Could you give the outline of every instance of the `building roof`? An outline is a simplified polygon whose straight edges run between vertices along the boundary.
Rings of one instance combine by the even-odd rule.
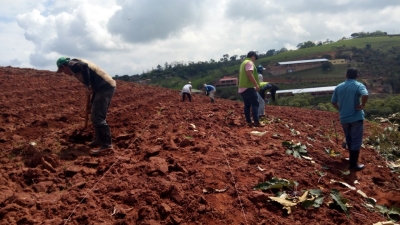
[[[327,91],[331,91],[333,92],[336,87],[337,86],[329,86],[325,87],[321,87],[309,88],[297,89],[283,90],[279,90],[275,93],[289,93],[296,94],[307,93],[320,92]]]
[[[313,59],[311,60],[306,60],[290,61],[283,62],[279,62],[277,63],[281,65],[294,64],[306,63],[313,62],[319,62],[330,61],[327,59]]]
[[[239,78],[233,77],[228,77],[226,76],[220,79],[221,80],[228,80],[237,79]]]

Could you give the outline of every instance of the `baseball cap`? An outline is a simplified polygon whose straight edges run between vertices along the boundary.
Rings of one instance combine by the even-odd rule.
[[[60,72],[60,66],[67,64],[70,60],[70,58],[66,57],[60,57],[57,61],[56,63],[58,68],[57,72]]]
[[[249,51],[247,55],[247,58],[249,58],[253,56],[255,56],[255,60],[258,60],[258,56],[256,52],[254,51]]]
[[[266,69],[261,65],[260,64],[257,68],[258,71],[262,71]]]

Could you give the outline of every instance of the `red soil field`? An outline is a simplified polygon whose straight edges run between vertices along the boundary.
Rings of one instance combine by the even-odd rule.
[[[205,95],[195,95],[192,102],[181,102],[178,91],[158,87],[118,81],[107,119],[112,132],[114,150],[109,154],[93,157],[88,154],[90,149],[87,145],[92,139],[93,129],[80,130],[84,127],[85,92],[82,86],[75,78],[49,71],[8,67],[0,67],[0,224],[141,224],[145,225],[168,224],[216,224],[369,224],[388,220],[383,215],[369,210],[363,205],[366,199],[356,192],[338,183],[330,183],[331,179],[346,182],[377,200],[377,204],[400,207],[399,174],[392,173],[381,156],[367,145],[362,150],[359,162],[367,165],[363,171],[346,175],[341,172],[346,170],[348,153],[341,147],[342,133],[337,113],[268,105],[266,111],[268,125],[262,128],[246,127],[243,112],[243,103],[217,98],[213,105]],[[321,189],[325,198],[320,208],[295,206],[290,214],[277,203],[268,199],[275,194],[270,191],[253,190],[257,184],[268,181],[273,177],[297,181],[297,194],[309,189]],[[307,145],[308,155],[315,163],[305,159],[299,159],[287,154],[282,142],[286,140]],[[331,189],[337,189],[352,207],[348,210],[349,218],[341,209],[329,207]],[[340,156],[333,157],[325,152],[326,147],[339,152]],[[262,136],[253,135],[252,131],[267,132]],[[365,136],[369,134],[370,123],[366,122]],[[326,174],[322,178],[316,171],[321,171]]]

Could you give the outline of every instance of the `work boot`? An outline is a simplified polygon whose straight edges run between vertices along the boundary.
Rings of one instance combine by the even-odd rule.
[[[92,150],[91,149],[90,154],[95,155],[97,155],[103,152],[107,152],[112,150],[113,149],[112,145],[111,134],[110,129],[108,125],[98,128],[99,138],[101,142],[101,145],[99,149],[97,150]]]
[[[258,122],[260,123],[254,123],[253,126],[256,127],[264,127],[265,125],[266,124],[262,123]]]
[[[101,142],[99,138],[99,133],[97,128],[96,127],[94,133],[94,137],[93,141],[88,144],[89,147],[97,147],[101,146]]]
[[[350,157],[349,161],[350,163],[349,169],[351,170],[360,171],[364,169],[365,165],[363,164],[358,164],[359,154],[360,154],[360,150],[356,151],[349,151]]]

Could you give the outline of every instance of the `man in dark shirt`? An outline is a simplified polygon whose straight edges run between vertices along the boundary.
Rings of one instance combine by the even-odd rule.
[[[88,145],[92,147],[100,147],[99,149],[90,151],[90,154],[96,155],[104,151],[112,150],[111,132],[109,126],[106,121],[106,117],[110,103],[115,91],[116,83],[106,72],[96,65],[84,59],[71,59],[66,57],[62,57],[57,60],[58,69],[56,73],[64,73],[68,75],[73,76],[81,82],[87,89],[89,94],[92,93],[91,106],[91,120],[95,131],[94,140]]]

